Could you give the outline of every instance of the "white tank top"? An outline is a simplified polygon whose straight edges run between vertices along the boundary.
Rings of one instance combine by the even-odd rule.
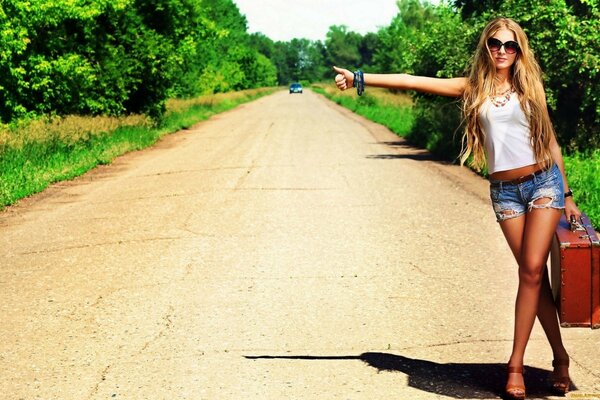
[[[496,172],[518,168],[537,163],[530,139],[530,127],[526,116],[521,108],[518,93],[512,93],[509,101],[503,106],[494,106],[489,99],[482,105],[480,112],[480,119],[485,136],[485,144],[489,174]]]

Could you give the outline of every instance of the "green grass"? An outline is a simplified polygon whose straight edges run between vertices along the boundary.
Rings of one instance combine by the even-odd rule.
[[[20,127],[16,134],[27,137],[35,137],[35,139],[10,138],[0,143],[0,209],[15,202],[20,199],[43,190],[52,183],[74,178],[101,164],[108,164],[117,157],[127,152],[143,149],[152,145],[163,136],[188,127],[213,115],[233,108],[240,104],[274,92],[276,88],[259,89],[187,100],[173,101],[161,125],[154,128],[141,121],[139,126],[122,126],[110,131],[91,134],[86,134],[75,128],[70,138],[54,134],[42,138],[39,132],[43,131],[37,121],[29,126],[36,129],[36,135],[30,135],[26,128]],[[88,129],[93,116],[80,122]]]
[[[567,172],[569,185],[574,193],[573,197],[579,209],[587,214],[596,229],[600,229],[600,149],[585,153],[577,153],[564,156],[565,168]]]
[[[415,120],[412,104],[400,98],[396,101],[390,99],[391,94],[370,88],[360,97],[356,96],[355,91],[351,90],[340,92],[331,84],[318,84],[311,87],[314,91],[324,95],[333,101],[375,122],[382,124],[400,136],[408,136],[413,128]],[[595,228],[600,230],[600,148],[596,150],[584,153],[565,154],[563,156],[568,176],[569,185],[574,193],[574,199],[579,209],[588,215]]]
[[[334,93],[324,85],[314,85],[310,88],[316,92],[326,96],[331,100],[344,107],[375,122],[382,124],[398,135],[403,137],[411,132],[414,121],[411,101],[404,95],[394,95],[387,91],[370,89],[369,93],[365,92],[361,97],[350,95],[352,91]]]

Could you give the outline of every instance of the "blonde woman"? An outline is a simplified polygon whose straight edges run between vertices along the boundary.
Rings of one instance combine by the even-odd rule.
[[[526,34],[516,22],[507,18],[497,18],[489,23],[481,34],[468,78],[441,79],[403,74],[356,74],[360,89],[363,85],[399,89],[407,89],[445,96],[462,97],[466,128],[463,140],[463,150],[460,158],[462,164],[471,156],[475,166],[479,168],[488,165],[491,199],[496,218],[518,264],[519,287],[516,300],[513,349],[508,364],[506,396],[512,399],[524,399],[526,395],[523,373],[524,354],[536,316],[540,321],[554,354],[552,381],[552,388],[563,395],[570,390],[569,357],[563,344],[549,281],[546,263],[553,235],[562,212],[569,218],[581,216],[568,185],[561,153],[549,116],[539,67],[529,46]],[[348,70],[334,67],[336,85],[341,91],[353,87],[355,75]]]

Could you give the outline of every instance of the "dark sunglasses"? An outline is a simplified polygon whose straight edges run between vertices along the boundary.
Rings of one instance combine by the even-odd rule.
[[[515,41],[507,41],[503,43],[499,40],[495,38],[488,38],[487,43],[488,47],[491,52],[498,52],[503,45],[507,54],[516,54],[519,49],[519,44]]]

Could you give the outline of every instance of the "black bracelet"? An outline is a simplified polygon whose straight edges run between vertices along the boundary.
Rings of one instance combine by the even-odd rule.
[[[572,190],[570,190],[564,193],[564,198],[571,197],[573,196],[573,194]]]
[[[358,70],[354,72],[353,88],[354,87],[358,88],[357,89],[357,93],[360,97],[364,92],[364,75],[362,71]]]

